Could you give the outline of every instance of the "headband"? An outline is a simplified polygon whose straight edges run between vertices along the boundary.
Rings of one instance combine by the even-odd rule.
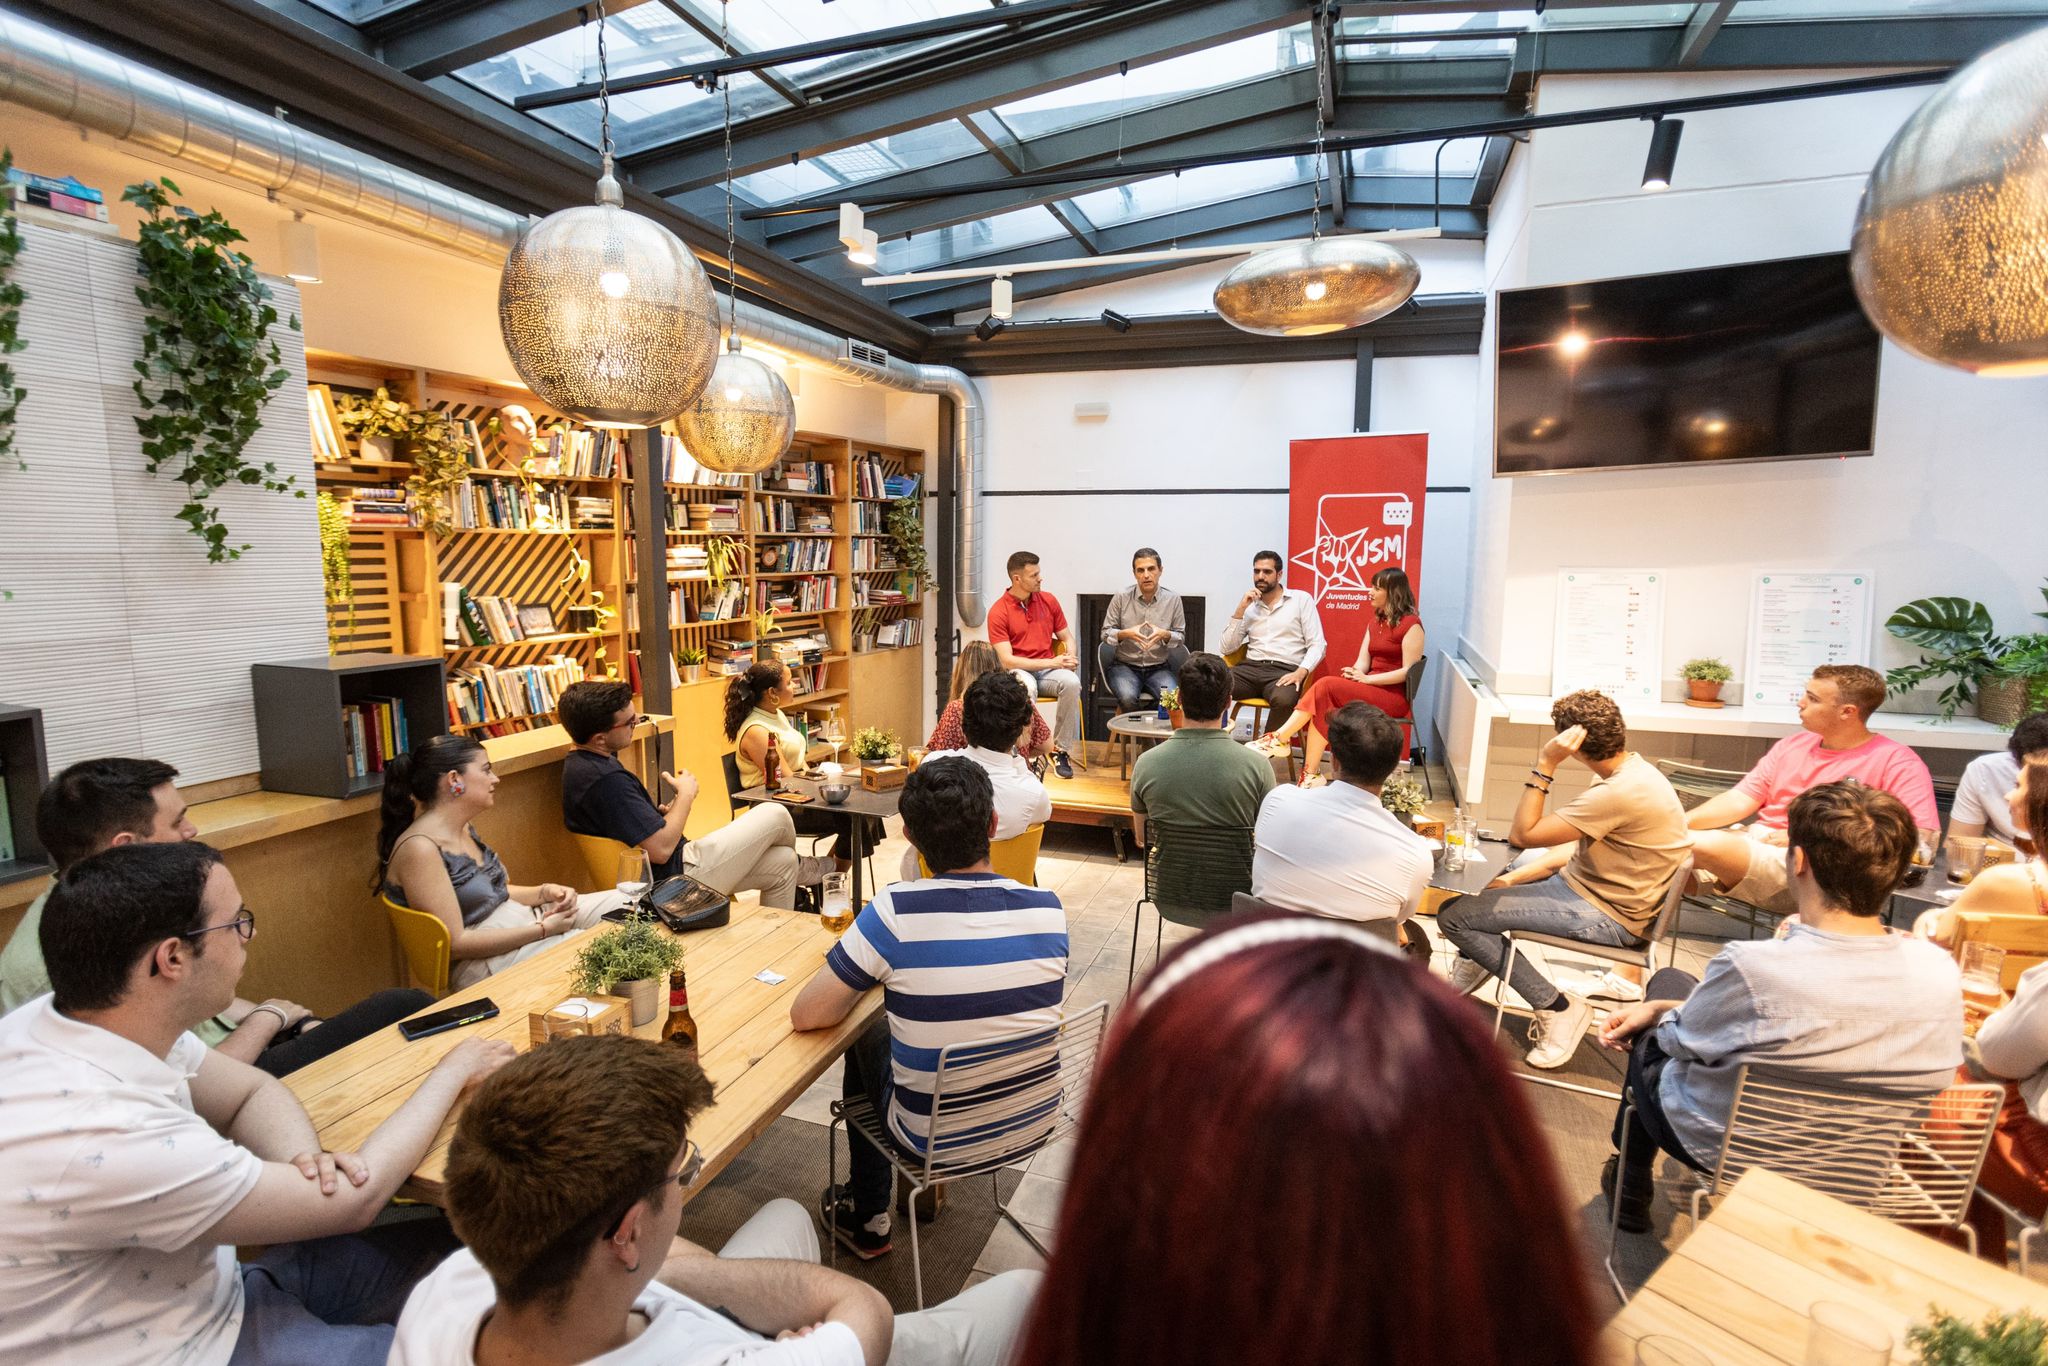
[[[1197,973],[1243,951],[1279,943],[1340,939],[1379,953],[1399,955],[1400,951],[1386,940],[1348,922],[1306,917],[1262,921],[1232,929],[1186,953],[1152,979],[1136,1002],[1136,1011],[1142,1013],[1169,991]]]

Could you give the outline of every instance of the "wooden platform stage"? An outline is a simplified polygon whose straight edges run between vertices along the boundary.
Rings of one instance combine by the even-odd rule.
[[[1053,801],[1052,823],[1103,827],[1111,830],[1119,862],[1128,860],[1126,836],[1133,828],[1129,800],[1130,784],[1119,777],[1114,745],[1091,745],[1092,767],[1084,769],[1076,767],[1073,779],[1062,779],[1049,769],[1043,781]]]

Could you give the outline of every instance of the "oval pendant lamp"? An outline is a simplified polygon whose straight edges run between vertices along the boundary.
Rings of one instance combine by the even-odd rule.
[[[1867,184],[1854,228],[1850,263],[1855,289],[1870,320],[1888,339],[1921,358],[1990,377],[2048,374],[2048,28],[2005,42],[1961,69],[1904,123],[1878,161]]]
[[[531,228],[509,253],[500,282],[499,313],[503,341],[520,378],[548,404],[594,427],[629,428],[655,426],[676,414],[702,391],[714,368],[718,338],[715,300],[701,265],[676,237],[661,225],[624,209],[621,188],[612,173],[603,6],[599,3],[598,22],[602,172],[594,204],[557,211]]]
[[[795,430],[794,400],[783,378],[763,362],[742,354],[738,327],[732,165],[730,81],[721,81],[724,97],[726,221],[729,311],[726,352],[718,357],[708,385],[677,415],[677,430],[686,449],[706,468],[725,473],[756,473],[771,469],[788,449]],[[721,35],[724,39],[729,3],[721,6]]]
[[[1307,242],[1278,247],[1248,258],[1226,274],[1213,293],[1215,310],[1234,327],[1252,333],[1277,336],[1313,336],[1358,327],[1393,312],[1414,294],[1421,276],[1415,260],[1394,246],[1364,238],[1314,238]]]

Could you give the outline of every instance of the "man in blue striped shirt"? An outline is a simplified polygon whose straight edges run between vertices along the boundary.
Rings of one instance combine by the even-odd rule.
[[[944,1047],[1055,1024],[1063,1001],[1068,945],[1065,911],[1055,894],[1022,885],[992,872],[988,847],[995,821],[992,787],[987,773],[976,763],[926,763],[910,775],[899,803],[906,833],[937,876],[887,886],[864,908],[791,1007],[796,1029],[828,1028],[843,1020],[866,989],[884,986],[886,1016],[848,1051],[843,1094],[868,1097],[900,1148],[920,1156],[926,1148],[938,1055]],[[849,1186],[824,1192],[822,1215],[829,1231],[864,1260],[890,1251],[891,1168],[869,1143],[851,1140]],[[1024,1128],[1041,1116],[1005,1115],[1002,1122]]]

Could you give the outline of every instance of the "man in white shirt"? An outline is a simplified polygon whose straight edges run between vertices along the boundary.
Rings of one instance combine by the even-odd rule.
[[[558,1040],[524,1054],[479,1088],[461,1115],[449,1153],[446,1190],[449,1215],[466,1244],[417,1287],[400,1320],[390,1366],[507,1366],[511,1363],[602,1361],[607,1366],[707,1366],[741,1359],[764,1366],[1002,1365],[1040,1278],[1036,1272],[1007,1272],[927,1311],[892,1318],[885,1298],[856,1279],[818,1266],[819,1242],[809,1215],[793,1201],[775,1200],[756,1213],[716,1255],[677,1236],[682,1209],[704,1161],[686,1128],[712,1100],[712,1088],[692,1054],[647,1039],[587,1036]]]
[[[1052,809],[1050,794],[1015,749],[1030,727],[1035,710],[1031,696],[1013,675],[994,671],[973,681],[962,698],[961,724],[969,747],[960,751],[944,751],[930,755],[924,762],[964,760],[977,764],[988,774],[993,791],[996,822],[991,841],[1008,840],[1049,819]],[[902,859],[902,878],[913,880],[925,875],[918,868],[918,850],[909,848]]]
[[[439,1223],[398,1225],[362,1234],[423,1157],[464,1089],[512,1056],[509,1044],[474,1037],[457,1045],[422,1079],[411,1098],[354,1152],[325,1152],[306,1112],[280,1081],[202,1044],[188,1031],[232,1000],[256,923],[215,849],[193,842],[117,846],[70,867],[47,902],[40,931],[53,990],[0,1020],[6,1103],[0,1105],[0,1157],[9,1185],[0,1207],[0,1360],[121,1366],[171,1360],[213,1366],[316,1362],[380,1366],[407,1289],[451,1245]],[[236,1245],[268,1246],[259,1260],[237,1266]]]
[[[1365,922],[1403,922],[1420,909],[1432,866],[1429,845],[1381,804],[1378,793],[1398,762],[1402,741],[1400,727],[1368,703],[1354,701],[1331,714],[1329,727],[1333,777],[1327,787],[1276,787],[1263,801],[1256,826],[1251,894],[1264,901],[1309,914]]]
[[[1282,559],[1278,552],[1266,550],[1254,556],[1254,587],[1245,594],[1223,630],[1220,652],[1227,656],[1244,647],[1244,658],[1232,667],[1233,695],[1238,700],[1262,698],[1269,702],[1272,714],[1290,715],[1306,683],[1324,657],[1326,646],[1315,603],[1308,593],[1281,587]]]
[[[2019,836],[2012,823],[2007,796],[2017,781],[2022,764],[2048,761],[2048,712],[2038,712],[2021,719],[2009,739],[2005,750],[1982,754],[1968,763],[1958,785],[1947,830],[1949,837],[1991,835],[2010,844]]]

